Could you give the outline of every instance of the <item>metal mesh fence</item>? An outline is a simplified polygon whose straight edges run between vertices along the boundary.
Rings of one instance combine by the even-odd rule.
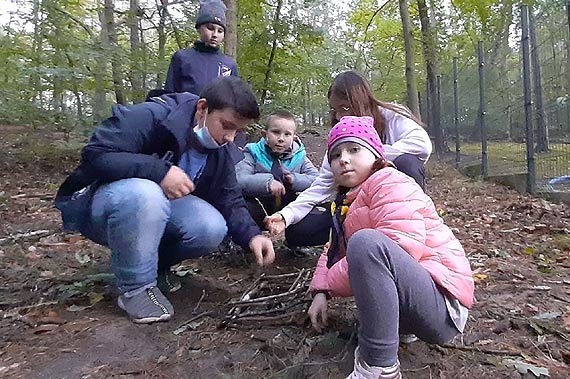
[[[522,15],[513,19],[507,43],[502,46],[488,42],[484,43],[482,51],[484,63],[482,70],[484,77],[481,81],[479,56],[476,46],[471,55],[457,58],[455,65],[449,64],[443,66],[441,84],[442,124],[450,142],[458,131],[461,161],[487,162],[487,167],[481,171],[487,175],[528,174],[537,191],[570,191],[570,28],[565,7],[558,5],[530,10],[529,37],[530,54],[527,61],[531,68],[530,77],[525,77],[523,67]],[[532,125],[527,125],[525,112],[524,81],[532,89]],[[535,171],[528,168],[527,157],[534,161]],[[527,141],[533,141],[531,149],[527,149]],[[483,101],[479,102],[481,92]],[[455,106],[459,111],[455,115]],[[450,144],[452,150],[456,144]]]

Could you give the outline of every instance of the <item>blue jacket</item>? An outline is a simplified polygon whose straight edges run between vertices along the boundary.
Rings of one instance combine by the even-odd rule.
[[[229,76],[238,76],[238,71],[236,62],[230,57],[220,52],[219,49],[206,46],[203,42],[197,41],[192,48],[178,50],[172,57],[168,71],[165,86],[165,90],[169,92],[188,92],[199,95],[204,87],[209,84],[218,77]]]
[[[198,96],[187,93],[176,93],[153,98],[149,102],[127,106],[116,105],[113,109],[113,115],[102,123],[95,131],[90,141],[82,150],[80,166],[63,182],[56,196],[56,207],[61,210],[65,229],[80,230],[82,220],[88,219],[91,195],[99,184],[130,178],[143,178],[160,183],[172,165],[178,162],[182,153],[197,141],[192,129]],[[226,145],[219,149],[210,151],[202,174],[197,182],[195,190],[192,194],[205,200],[216,208],[225,218],[230,235],[236,243],[245,248],[253,237],[261,233],[249,213],[237,182],[234,165]],[[77,191],[88,188],[85,192],[87,196],[79,196]]]

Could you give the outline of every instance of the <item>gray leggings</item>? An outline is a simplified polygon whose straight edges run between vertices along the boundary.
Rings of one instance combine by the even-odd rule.
[[[391,366],[397,361],[399,334],[414,334],[424,341],[431,343],[445,343],[459,333],[448,313],[444,296],[427,271],[411,256],[383,233],[372,229],[364,229],[355,233],[348,241],[347,254],[350,282],[358,309],[359,325],[358,337],[361,356],[367,364],[375,366]]]

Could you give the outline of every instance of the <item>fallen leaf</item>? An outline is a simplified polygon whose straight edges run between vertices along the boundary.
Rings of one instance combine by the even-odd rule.
[[[562,319],[562,324],[565,329],[570,331],[570,314],[566,314],[568,315],[564,315]]]
[[[568,365],[570,365],[570,351],[562,350],[561,349],[560,353],[564,363]]]
[[[91,260],[91,258],[88,253],[83,253],[83,254],[78,251],[78,252],[75,253],[75,257],[76,259],[80,264],[84,265],[90,262]]]
[[[93,305],[99,302],[104,299],[104,295],[99,293],[90,293],[89,296],[90,304]]]
[[[475,283],[483,281],[488,278],[488,275],[484,274],[475,274],[473,275]]]
[[[542,375],[549,377],[548,369],[528,364],[520,360],[504,359],[503,364],[508,367],[514,367],[518,373],[523,374],[527,374],[528,372],[532,373],[535,377],[539,378]]]
[[[536,250],[534,248],[530,247],[526,247],[524,250],[524,253],[528,255],[532,255],[536,253]]]
[[[162,355],[158,358],[157,363],[158,364],[160,364],[166,361],[167,359],[167,357],[163,355]]]
[[[79,312],[87,309],[92,307],[92,305],[85,306],[81,306],[74,304],[67,308],[67,311],[72,312]]]
[[[45,278],[52,278],[54,275],[52,271],[43,271],[40,273],[40,277]]]
[[[40,334],[52,331],[58,328],[60,326],[57,324],[43,324],[34,329],[33,333],[36,334]]]

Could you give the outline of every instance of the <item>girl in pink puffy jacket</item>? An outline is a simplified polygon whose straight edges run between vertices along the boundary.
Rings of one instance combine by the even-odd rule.
[[[345,116],[330,130],[328,142],[328,157],[338,192],[332,208],[333,216],[332,237],[329,246],[319,259],[311,285],[314,299],[308,312],[314,328],[318,331],[327,323],[327,299],[332,296],[354,296],[358,311],[359,322],[358,347],[355,353],[354,371],[347,377],[353,379],[402,378],[397,355],[400,334],[414,334],[424,341],[432,343],[445,343],[464,330],[469,309],[473,305],[474,287],[470,266],[461,245],[437,213],[432,201],[414,180],[397,170],[386,160],[383,146],[370,117]]]

